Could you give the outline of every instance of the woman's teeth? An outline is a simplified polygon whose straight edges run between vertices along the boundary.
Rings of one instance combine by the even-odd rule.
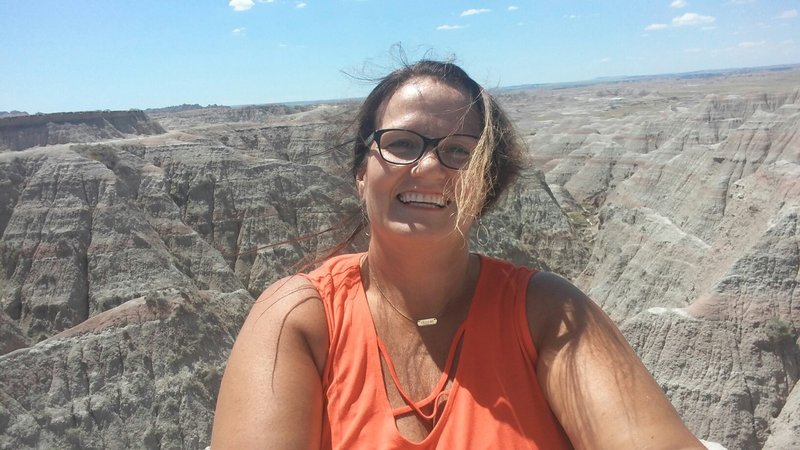
[[[415,206],[419,206],[433,208],[444,208],[448,202],[447,198],[440,194],[405,193],[398,194],[398,199],[405,204],[414,204]]]

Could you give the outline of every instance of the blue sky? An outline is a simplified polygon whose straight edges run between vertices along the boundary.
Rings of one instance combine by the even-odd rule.
[[[391,48],[399,42],[410,59],[453,56],[480,83],[490,87],[585,80],[608,76],[641,75],[738,67],[800,63],[800,0],[675,0],[565,1],[345,0],[196,0],[192,1],[164,0],[0,0],[0,111],[45,112],[160,107],[186,103],[237,105],[359,97],[366,94],[372,85],[353,76],[380,76],[396,65]]]

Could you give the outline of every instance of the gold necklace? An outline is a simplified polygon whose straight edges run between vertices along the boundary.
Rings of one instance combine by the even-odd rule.
[[[438,323],[438,319],[442,317],[449,307],[452,302],[452,297],[443,307],[439,313],[432,317],[416,320],[411,317],[399,309],[384,293],[377,281],[373,276],[372,270],[368,260],[367,260],[367,264],[369,272],[369,279],[374,282],[376,288],[381,296],[389,305],[396,312],[402,317],[412,323],[414,323],[419,327],[423,327],[436,325]],[[367,259],[366,255],[363,259]]]

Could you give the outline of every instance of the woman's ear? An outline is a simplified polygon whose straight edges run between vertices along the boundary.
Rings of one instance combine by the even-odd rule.
[[[356,186],[359,198],[363,205],[364,197],[365,186],[366,180],[366,160],[361,166],[356,173],[355,178]]]

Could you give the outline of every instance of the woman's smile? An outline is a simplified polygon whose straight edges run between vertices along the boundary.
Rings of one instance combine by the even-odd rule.
[[[448,198],[442,194],[430,194],[415,192],[403,192],[397,196],[398,200],[404,204],[409,205],[427,208],[444,208],[451,202]]]

